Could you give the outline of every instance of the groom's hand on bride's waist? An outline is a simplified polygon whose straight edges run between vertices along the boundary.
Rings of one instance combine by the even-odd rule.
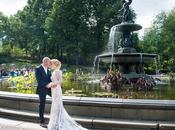
[[[57,86],[56,83],[50,82],[47,86],[47,88],[52,88]]]
[[[56,82],[55,84],[54,82],[51,86],[51,88],[53,88],[57,86]]]

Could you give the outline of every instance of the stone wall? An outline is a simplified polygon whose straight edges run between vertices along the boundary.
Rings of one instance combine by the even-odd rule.
[[[69,114],[73,116],[83,117],[80,121],[78,118],[79,122],[81,122],[83,118],[86,120],[84,123],[94,127],[97,126],[99,127],[104,125],[115,125],[119,126],[122,125],[122,121],[124,121],[126,127],[126,123],[130,124],[128,125],[132,125],[133,121],[135,121],[135,125],[141,121],[142,125],[146,123],[151,127],[153,127],[154,126],[157,130],[157,125],[159,122],[170,123],[168,122],[174,123],[175,121],[175,101],[173,100],[149,100],[121,99],[103,98],[81,97],[73,97],[65,96],[67,97],[63,97],[64,103],[64,105]],[[15,93],[5,92],[0,92],[0,108],[9,110],[28,111],[36,113],[38,113],[38,96],[36,95],[19,94]],[[47,96],[46,109],[46,113],[50,113],[51,98]],[[157,122],[154,124],[150,124],[150,122]],[[90,121],[93,121],[93,125],[91,124],[92,122]],[[127,122],[126,121],[131,121],[129,122],[131,123]],[[140,127],[141,129],[141,124]]]

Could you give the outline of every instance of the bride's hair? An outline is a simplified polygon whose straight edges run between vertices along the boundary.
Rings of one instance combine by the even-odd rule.
[[[61,62],[60,61],[56,59],[52,59],[51,62],[56,68],[60,68],[61,66]]]

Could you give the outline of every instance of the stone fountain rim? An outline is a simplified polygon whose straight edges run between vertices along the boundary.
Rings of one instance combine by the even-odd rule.
[[[85,106],[89,106],[104,107],[102,106],[109,107],[119,107],[128,108],[132,108],[143,109],[141,108],[150,109],[156,109],[160,110],[164,109],[169,110],[175,110],[175,100],[171,100],[145,99],[124,99],[106,98],[88,97],[77,97],[67,96],[63,96],[63,100],[65,105],[76,105]],[[0,91],[0,100],[6,100],[6,101],[10,100],[21,102],[28,102],[39,103],[39,99],[38,95],[34,94],[25,94],[10,92]],[[47,97],[47,99],[46,103],[51,104],[51,98],[49,97]]]
[[[106,53],[98,55],[98,57],[106,57],[114,55],[115,56],[140,56],[140,55],[144,56],[157,57],[158,55],[157,54],[143,53]]]

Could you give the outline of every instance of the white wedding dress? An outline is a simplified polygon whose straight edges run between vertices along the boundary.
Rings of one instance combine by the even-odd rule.
[[[86,130],[88,129],[84,128],[74,121],[69,115],[65,109],[63,105],[62,94],[61,84],[62,80],[62,71],[58,70],[54,70],[51,77],[52,82],[58,83],[57,84],[57,86],[53,88],[51,88],[52,98],[51,110],[50,115],[50,120],[48,126],[48,130]]]

